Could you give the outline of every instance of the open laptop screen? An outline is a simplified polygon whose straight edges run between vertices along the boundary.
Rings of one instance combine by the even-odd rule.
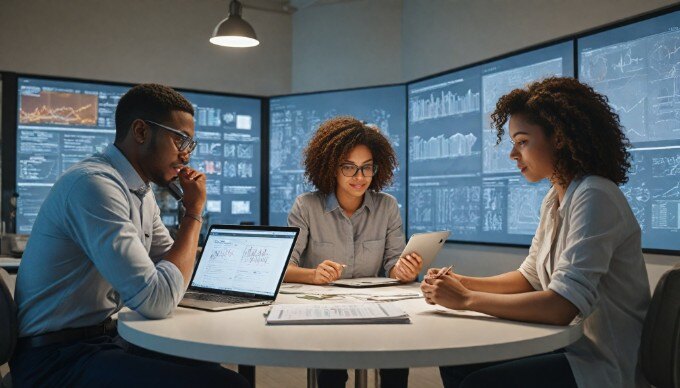
[[[196,273],[190,286],[194,287],[271,296],[275,296],[279,281],[283,272],[296,237],[296,231],[243,230],[235,229],[222,229],[212,228],[207,238]]]

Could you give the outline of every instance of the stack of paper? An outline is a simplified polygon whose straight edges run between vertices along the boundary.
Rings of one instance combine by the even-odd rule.
[[[393,303],[362,303],[360,304],[277,304],[272,307],[266,319],[267,324],[275,325],[280,324],[371,324],[394,323],[410,323],[408,315]]]

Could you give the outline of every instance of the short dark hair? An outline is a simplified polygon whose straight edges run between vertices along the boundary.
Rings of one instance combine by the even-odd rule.
[[[622,185],[628,181],[627,172],[630,167],[629,141],[625,135],[617,113],[609,106],[607,96],[598,93],[591,87],[573,78],[565,77],[551,77],[530,84],[525,88],[514,90],[500,98],[491,117],[492,122],[497,132],[497,143],[501,142],[504,132],[503,127],[511,115],[519,114],[530,123],[540,126],[555,148],[556,163],[554,176],[560,184],[565,184],[577,177],[589,174],[602,176]]]
[[[124,94],[117,105],[115,116],[116,130],[115,142],[119,142],[123,140],[127,134],[134,120],[139,119],[143,119],[161,122],[167,120],[172,111],[184,111],[194,116],[194,111],[193,107],[189,101],[179,93],[171,88],[160,84],[140,84],[133,87]]]
[[[305,176],[321,193],[330,194],[335,190],[337,172],[343,158],[355,147],[359,145],[365,145],[371,152],[373,156],[373,164],[379,168],[374,176],[368,189],[379,191],[391,184],[393,177],[393,171],[398,164],[396,155],[389,141],[377,128],[367,125],[353,117],[345,116],[333,118],[322,123],[311,139],[304,151]]]

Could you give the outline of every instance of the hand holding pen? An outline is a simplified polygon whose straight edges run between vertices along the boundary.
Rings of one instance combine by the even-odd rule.
[[[430,269],[427,274],[425,278],[428,279],[437,279],[446,274],[450,271],[453,271],[455,265],[451,265],[447,267],[443,267],[440,269]]]
[[[436,304],[453,309],[465,309],[466,302],[471,294],[469,290],[463,286],[456,276],[452,273],[453,265],[448,267],[444,267],[440,269],[431,269],[421,284],[421,290],[427,303],[434,305]]]
[[[330,283],[340,278],[344,269],[346,265],[338,263],[334,261],[330,260],[325,260],[320,264],[318,265],[314,272],[313,284],[317,284],[321,285]]]

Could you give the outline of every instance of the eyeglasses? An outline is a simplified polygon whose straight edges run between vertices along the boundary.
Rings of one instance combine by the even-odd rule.
[[[164,129],[173,133],[180,137],[180,141],[175,141],[175,144],[180,152],[185,152],[190,153],[194,150],[197,145],[197,141],[194,140],[190,137],[184,133],[180,131],[175,129],[158,123],[150,120],[142,120],[149,125],[153,125],[160,128]]]
[[[373,177],[378,169],[378,165],[369,164],[361,166],[357,166],[353,164],[341,164],[340,169],[343,176],[349,177],[353,177],[357,175],[360,170],[364,177]]]

